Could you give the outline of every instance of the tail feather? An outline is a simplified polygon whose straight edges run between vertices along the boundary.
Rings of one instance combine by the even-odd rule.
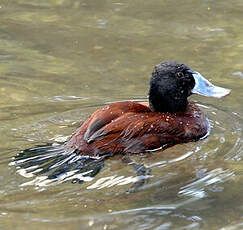
[[[90,180],[103,168],[103,158],[94,158],[87,156],[83,156],[78,154],[74,152],[69,152],[65,149],[63,145],[46,145],[44,146],[38,146],[33,148],[27,149],[19,153],[13,160],[9,165],[15,165],[19,174],[25,177],[30,178],[37,177],[32,181],[39,182],[33,184],[40,185],[47,185],[42,180],[48,181],[48,185],[55,183],[61,183],[65,181],[71,180],[73,182],[81,182],[85,181]],[[40,183],[40,178],[41,180],[42,183]]]

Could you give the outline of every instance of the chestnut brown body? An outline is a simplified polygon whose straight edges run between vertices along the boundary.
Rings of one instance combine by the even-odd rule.
[[[193,102],[189,102],[185,110],[174,113],[169,113],[153,112],[150,108],[147,102],[138,102],[127,101],[123,102],[117,102],[106,106],[96,111],[77,129],[69,140],[65,144],[65,149],[70,152],[75,152],[82,155],[95,156],[111,156],[115,154],[140,153],[152,151],[160,148],[164,148],[175,144],[198,140],[206,135],[209,127],[207,119],[197,106]]]

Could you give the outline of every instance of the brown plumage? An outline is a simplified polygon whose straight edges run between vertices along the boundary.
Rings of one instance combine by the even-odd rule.
[[[149,107],[147,102],[140,103],[129,101],[117,102],[106,106],[96,111],[79,127],[65,145],[65,148],[69,151],[75,151],[81,155],[98,156],[106,155],[109,156],[119,153],[125,154],[128,153],[139,153],[154,150],[163,147],[167,147],[176,144],[191,141],[195,141],[206,135],[208,130],[208,123],[204,115],[194,103],[190,102],[187,106],[185,111],[173,113],[165,113],[153,112]]]

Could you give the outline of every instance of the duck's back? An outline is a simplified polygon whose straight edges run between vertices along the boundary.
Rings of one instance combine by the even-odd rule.
[[[164,148],[175,144],[198,140],[207,134],[208,130],[208,122],[204,115],[194,103],[190,102],[184,112],[170,113],[166,113],[152,112],[147,102],[135,102],[127,101],[125,102],[117,102],[106,106],[98,110],[89,117],[75,132],[65,145],[65,148],[69,151],[74,151],[82,155],[97,156],[110,156],[119,153],[125,154],[128,153],[140,153],[148,151],[152,151],[160,148]]]

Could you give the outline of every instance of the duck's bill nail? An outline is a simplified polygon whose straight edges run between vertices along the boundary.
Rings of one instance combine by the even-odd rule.
[[[216,86],[211,83],[199,73],[194,71],[193,76],[195,80],[195,86],[192,90],[192,93],[206,96],[210,97],[214,97],[219,98],[223,97],[229,94],[231,90],[229,89],[224,88]]]

